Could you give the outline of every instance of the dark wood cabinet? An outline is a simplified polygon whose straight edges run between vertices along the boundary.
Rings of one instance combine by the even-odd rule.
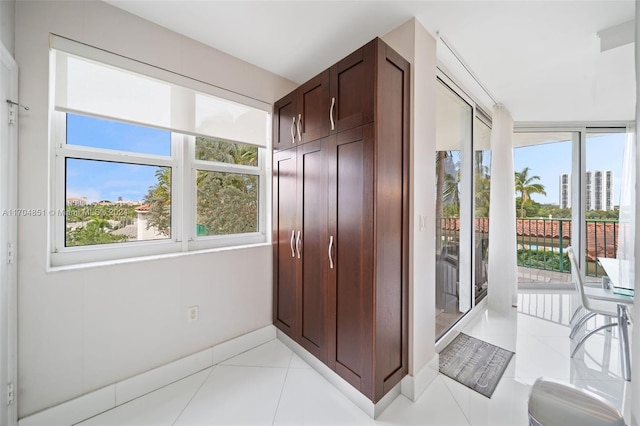
[[[329,88],[329,71],[327,70],[307,82],[297,89],[297,101],[298,109],[297,128],[299,133],[298,142],[303,143],[311,142],[329,135],[330,127]]]
[[[273,173],[272,196],[273,214],[272,237],[274,250],[273,257],[274,262],[273,273],[273,299],[274,303],[273,312],[274,325],[291,337],[295,339],[297,332],[297,296],[298,266],[295,247],[297,224],[297,200],[296,196],[297,180],[296,150],[286,150],[274,154],[273,163]]]
[[[379,44],[378,40],[373,40],[328,69],[314,77],[274,104],[273,132],[274,150],[288,149],[295,145],[311,142],[327,136],[372,122],[374,117],[374,82],[376,49]]]
[[[340,132],[372,122],[374,117],[374,95],[375,49],[379,44],[374,40],[351,54],[330,68],[330,96],[333,106],[330,107],[333,124],[333,132]]]
[[[274,104],[273,125],[273,149],[278,150],[291,148],[296,145],[297,131],[296,121],[298,116],[297,107],[297,93],[294,91],[281,99]]]
[[[313,117],[310,111],[322,110],[318,101],[327,86],[335,101],[328,109],[331,113],[328,127],[308,120],[306,131],[309,138],[329,134],[306,142],[303,136],[301,145],[274,153],[273,223],[274,237],[274,324],[374,402],[378,401],[406,375],[408,358],[407,267],[408,234],[409,64],[378,38],[329,69],[329,87],[318,76],[298,89],[297,106],[304,104],[309,117]],[[308,94],[307,100],[302,98],[303,91]],[[279,119],[274,116],[274,126]]]
[[[297,305],[301,307],[300,320],[301,333],[299,337],[299,343],[315,356],[324,362],[328,360],[327,343],[327,309],[326,305],[328,278],[330,268],[327,252],[329,244],[328,227],[328,168],[327,164],[329,141],[325,138],[298,147],[298,203],[299,221],[298,226],[301,231],[301,267],[299,299]]]

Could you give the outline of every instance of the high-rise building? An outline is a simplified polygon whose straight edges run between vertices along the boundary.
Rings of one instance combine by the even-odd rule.
[[[613,210],[614,206],[613,201],[614,186],[613,179],[613,171],[591,171],[587,170],[585,175],[586,187],[586,198],[585,202],[587,211],[592,210]],[[562,174],[559,178],[559,204],[561,208],[571,208],[571,174]]]
[[[559,180],[559,202],[560,208],[567,209],[571,208],[571,174],[561,174]]]

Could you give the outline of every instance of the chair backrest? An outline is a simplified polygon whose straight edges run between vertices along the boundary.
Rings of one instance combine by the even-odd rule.
[[[574,283],[580,297],[583,306],[588,309],[589,307],[589,301],[585,294],[584,289],[584,285],[580,268],[579,269],[578,263],[573,250],[572,247],[568,247],[564,250],[570,261],[572,267],[573,275],[576,281]]]

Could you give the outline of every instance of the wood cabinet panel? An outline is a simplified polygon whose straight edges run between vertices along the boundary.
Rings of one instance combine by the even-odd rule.
[[[331,90],[330,97],[335,100],[333,115],[335,123],[334,132],[340,132],[372,122],[374,118],[374,57],[376,40],[374,40],[331,67],[330,72]]]
[[[328,212],[327,205],[328,177],[327,160],[328,142],[326,138],[298,147],[298,157],[299,195],[300,205],[298,209],[302,215],[302,240],[301,244],[302,252],[301,266],[302,272],[300,303],[302,307],[301,334],[301,344],[310,352],[320,359],[326,362],[327,357],[326,308],[327,277],[329,268],[327,252],[329,244],[328,231]]]
[[[297,134],[296,122],[297,118],[297,91],[294,91],[281,99],[274,104],[273,127],[273,146],[274,150],[288,149],[295,146]]]
[[[274,302],[273,317],[274,322],[279,328],[293,338],[296,333],[297,279],[297,266],[295,248],[297,201],[296,197],[297,173],[295,150],[287,150],[274,154],[273,165],[273,234],[274,262],[273,273],[274,293],[273,298]]]
[[[375,203],[376,221],[376,235],[374,244],[376,248],[375,322],[376,326],[375,339],[375,390],[374,399],[378,400],[407,374],[408,352],[407,342],[408,336],[408,260],[409,158],[408,148],[409,134],[409,65],[401,56],[384,44],[378,44],[378,76],[376,92],[378,96],[376,118],[376,199]]]
[[[330,185],[336,188],[333,212],[335,216],[336,252],[336,276],[335,281],[336,291],[335,357],[337,370],[345,379],[358,388],[362,388],[370,375],[371,342],[372,318],[372,293],[371,285],[373,266],[372,238],[373,224],[373,146],[372,129],[370,125],[367,129],[358,128],[338,134],[334,154],[335,180]]]
[[[302,85],[298,90],[298,128],[301,137],[297,140],[302,143],[307,143],[328,136],[330,127],[329,110],[329,71],[327,70]]]

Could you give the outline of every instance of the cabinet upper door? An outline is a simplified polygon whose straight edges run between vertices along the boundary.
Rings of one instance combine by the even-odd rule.
[[[273,149],[278,150],[290,148],[296,144],[297,140],[297,127],[296,129],[297,111],[296,105],[297,97],[297,91],[293,91],[278,101],[274,104],[273,129]]]
[[[273,319],[275,325],[293,338],[298,332],[297,321],[296,299],[298,292],[298,279],[299,249],[296,251],[296,242],[300,237],[297,219],[297,180],[296,149],[291,149],[275,153],[273,159],[273,254],[274,258],[273,279],[274,286],[273,291],[274,306]]]
[[[330,124],[333,132],[339,132],[363,125],[374,121],[374,75],[376,46],[380,39],[376,39],[354,52],[330,68],[331,89],[330,94]]]
[[[297,125],[298,137],[297,141],[301,143],[307,143],[328,136],[330,129],[329,79],[329,69],[320,74],[305,83],[297,89],[298,95],[298,110]]]

